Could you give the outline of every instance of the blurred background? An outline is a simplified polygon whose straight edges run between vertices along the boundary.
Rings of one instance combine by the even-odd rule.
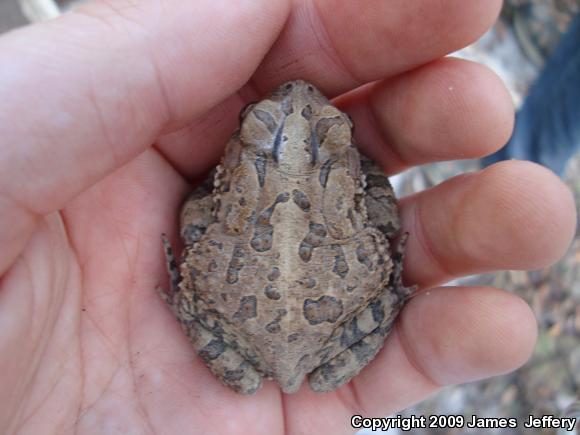
[[[477,170],[490,163],[508,158],[529,159],[548,167],[560,175],[574,192],[579,216],[580,209],[580,0],[505,0],[501,16],[492,29],[475,43],[453,55],[485,64],[496,72],[509,88],[517,113],[514,135],[501,151],[484,160],[445,162],[413,169],[401,177],[400,194],[404,195],[430,187],[456,174]],[[460,414],[468,419],[475,414],[481,417],[515,417],[521,422],[527,420],[529,415],[580,416],[580,238],[578,232],[565,257],[551,268],[531,271],[509,271],[468,278],[457,284],[483,284],[505,289],[521,296],[531,305],[538,321],[539,337],[533,357],[521,368],[513,373],[487,380],[448,388],[405,414]],[[510,434],[562,434],[571,432],[553,429],[520,429],[447,429],[412,430],[413,434],[456,434],[479,433]],[[574,432],[580,434],[579,419]]]
[[[485,64],[496,72],[506,83],[518,112],[514,135],[501,151],[486,159],[448,162],[422,166],[396,176],[393,181],[400,196],[429,188],[457,174],[477,170],[498,160],[513,158],[533,160],[554,170],[574,191],[576,203],[580,204],[580,10],[580,0],[506,0],[500,17],[493,28],[475,43],[453,55]],[[530,271],[508,271],[480,276],[473,276],[452,284],[482,284],[495,286],[519,294],[532,306],[539,324],[539,338],[533,358],[516,372],[488,380],[448,388],[415,408],[407,410],[403,414],[448,414],[463,415],[468,419],[475,414],[481,417],[515,417],[524,422],[529,415],[580,416],[580,239],[577,235],[566,256],[552,268]],[[31,22],[54,18],[74,6],[76,1],[30,0],[0,0],[0,33]],[[454,434],[481,433],[483,429],[412,430],[414,434]],[[512,429],[485,430],[484,433],[510,434],[531,433],[522,428]],[[564,434],[555,429],[547,430],[537,429],[538,434]]]

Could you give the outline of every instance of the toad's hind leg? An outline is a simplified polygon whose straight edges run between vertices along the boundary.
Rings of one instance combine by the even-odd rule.
[[[194,347],[201,358],[218,379],[237,392],[244,394],[253,394],[261,387],[261,376],[255,369],[243,356],[230,346],[219,336],[207,329],[197,321],[193,320],[193,322],[187,326],[187,332]]]
[[[201,238],[213,220],[213,201],[211,195],[215,169],[205,180],[205,181],[195,188],[184,203],[181,210],[180,220],[181,236],[186,246],[191,246]],[[165,234],[162,234],[162,242],[166,260],[166,265],[168,273],[170,277],[170,290],[168,295],[162,288],[156,288],[162,298],[170,305],[172,305],[171,300],[179,290],[178,287],[181,280],[179,267],[175,258],[174,250]]]
[[[413,290],[402,285],[402,262],[406,235],[401,238],[393,259],[395,265],[387,287],[383,293],[374,300],[362,311],[351,320],[347,322],[333,335],[333,339],[339,340],[340,345],[344,350],[315,369],[309,376],[309,384],[314,391],[321,392],[331,391],[348,382],[362,370],[376,355],[382,347],[386,337],[390,332],[399,311]]]
[[[179,270],[172,247],[165,234],[162,234],[162,242],[164,250],[167,270],[170,278],[170,291],[168,295],[160,286],[157,290],[162,299],[171,306],[172,304],[172,299],[179,290],[179,284],[181,279]]]
[[[242,394],[253,394],[261,387],[261,376],[249,362],[236,350],[226,343],[223,337],[221,328],[217,324],[211,329],[203,325],[198,319],[195,313],[193,297],[191,293],[179,290],[172,298],[164,298],[179,319],[182,327],[197,353],[215,376],[232,389]]]
[[[213,373],[225,384],[234,390],[243,394],[251,394],[257,391],[261,385],[261,376],[243,356],[225,342],[218,328],[214,331],[203,326],[197,319],[195,312],[193,291],[183,291],[179,284],[183,285],[173,250],[164,234],[162,238],[170,280],[170,292],[166,293],[162,289],[158,288],[159,293],[180,321],[183,329],[190,340],[197,353]],[[196,188],[185,202],[181,212],[181,235],[185,244],[189,246],[194,245],[205,233],[207,228],[213,221],[213,209],[214,203],[210,194],[214,176],[211,174],[206,181]]]
[[[387,335],[390,331],[395,317],[399,308],[399,302],[395,300],[390,301],[378,300],[367,307],[359,316],[374,316],[370,311],[379,312],[384,317],[382,322],[375,328],[334,357],[315,369],[309,376],[309,382],[311,389],[317,392],[329,392],[347,383],[363,369],[376,355],[381,348]],[[344,329],[357,329],[361,326],[351,321],[346,325]],[[358,329],[358,334],[364,333],[362,329]]]
[[[181,236],[185,245],[190,246],[199,240],[205,233],[208,227],[214,220],[213,210],[215,205],[211,194],[213,187],[216,170],[213,170],[206,178],[204,182],[197,186],[192,192],[184,203],[181,210],[180,219]]]

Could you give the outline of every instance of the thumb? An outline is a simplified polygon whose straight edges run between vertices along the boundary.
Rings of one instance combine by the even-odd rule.
[[[23,248],[40,216],[59,209],[70,199],[137,155],[153,142],[160,133],[182,125],[188,120],[203,113],[236,90],[247,81],[283,27],[290,7],[288,1],[246,0],[233,2],[226,0],[204,0],[185,2],[177,0],[132,2],[114,0],[90,3],[56,20],[13,31],[0,38],[0,215],[0,273],[4,272]]]

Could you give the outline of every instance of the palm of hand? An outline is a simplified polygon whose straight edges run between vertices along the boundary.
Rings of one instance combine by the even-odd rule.
[[[336,95],[366,82],[381,81],[341,99],[340,105],[353,116],[362,146],[391,173],[428,161],[481,156],[494,150],[505,140],[511,126],[509,100],[497,80],[481,68],[464,62],[435,59],[483,31],[497,9],[499,2],[452,2],[444,16],[434,10],[414,17],[423,25],[407,26],[414,2],[385,6],[381,1],[352,13],[353,2],[318,2],[313,10],[309,2],[293,4],[295,13],[282,31],[290,6],[284,2],[252,2],[229,15],[211,2],[175,6],[178,15],[159,15],[154,3],[105,15],[106,6],[95,4],[86,16],[99,18],[99,47],[105,40],[130,50],[93,53],[70,67],[62,56],[60,68],[44,71],[46,99],[62,110],[73,104],[77,121],[73,126],[46,120],[46,106],[7,89],[27,90],[27,86],[9,87],[12,76],[0,75],[0,113],[16,113],[22,108],[32,128],[20,130],[18,122],[0,122],[6,143],[32,145],[0,149],[0,183],[20,201],[0,201],[0,240],[5,241],[0,266],[4,272],[0,282],[0,401],[0,423],[5,433],[223,433],[246,432],[249,427],[268,433],[312,433],[349,431],[349,418],[354,412],[376,417],[404,408],[445,385],[485,377],[517,367],[527,358],[534,342],[534,321],[527,306],[515,297],[490,288],[434,288],[456,276],[500,268],[533,268],[556,261],[574,232],[574,206],[564,186],[543,168],[513,161],[447,183],[401,201],[402,224],[413,236],[408,243],[407,280],[431,291],[410,301],[381,353],[353,382],[331,394],[315,395],[307,387],[287,397],[269,382],[254,396],[243,398],[221,385],[201,363],[154,289],[167,283],[159,234],[176,230],[176,212],[193,179],[214,163],[234,126],[239,108],[275,84],[300,75]],[[62,48],[50,23],[4,37],[0,55],[4,65],[22,65],[10,57],[12,47],[23,47],[32,36],[56,42],[53,51]],[[152,41],[159,41],[165,62],[138,64],[145,49],[138,38],[141,20],[149,25]],[[227,36],[209,30],[193,48],[182,35],[215,22],[232,31]],[[384,45],[366,35],[398,36],[391,52],[398,62],[383,62]],[[314,17],[325,25],[329,46],[311,36]],[[62,19],[61,26],[78,31],[85,23],[75,15]],[[96,89],[84,79],[93,74],[109,83]],[[242,36],[247,44],[241,60],[232,57]],[[108,30],[119,25],[119,19],[129,27],[108,40]],[[368,33],[347,32],[356,21],[368,27]],[[358,80],[343,75],[347,65],[357,69]],[[271,50],[247,86],[243,86],[267,51]],[[21,64],[29,68],[39,54],[35,52]],[[23,182],[20,168],[35,169]],[[21,74],[26,85],[38,76]],[[68,97],[62,101],[61,77]],[[195,58],[217,57],[197,64]],[[85,60],[94,69],[82,70]],[[129,84],[123,66],[131,71]]]
[[[271,433],[281,433],[293,415],[302,418],[313,409],[326,408],[329,415],[342,415],[341,428],[348,420],[348,414],[355,409],[353,393],[346,391],[317,396],[306,388],[294,396],[285,396],[270,382],[256,396],[243,398],[217,382],[188,344],[177,323],[153,289],[166,281],[159,236],[163,229],[173,227],[177,200],[186,189],[186,184],[157,152],[151,150],[83,193],[61,212],[46,217],[20,259],[6,277],[4,298],[19,297],[17,293],[34,295],[22,303],[22,311],[3,312],[3,318],[10,318],[21,334],[13,337],[16,352],[12,355],[14,363],[24,360],[23,353],[35,355],[26,362],[29,372],[36,372],[34,381],[23,385],[22,378],[12,378],[14,391],[26,406],[8,411],[27,416],[19,428],[25,432],[41,431],[47,419],[59,421],[59,430],[83,433],[106,433],[112,429],[121,433],[153,433],[161,421],[164,433],[176,433],[196,420],[195,433],[210,432],[222,433],[235,422],[241,434],[258,422]]]

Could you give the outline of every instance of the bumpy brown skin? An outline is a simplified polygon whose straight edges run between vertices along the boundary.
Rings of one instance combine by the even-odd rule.
[[[347,382],[369,363],[379,350],[409,292],[401,283],[403,241],[394,249],[391,240],[399,234],[399,223],[395,198],[387,178],[373,163],[361,157],[352,141],[352,124],[348,117],[337,109],[312,85],[303,81],[292,81],[281,86],[265,99],[245,109],[240,130],[232,136],[222,161],[215,172],[213,193],[205,184],[195,191],[182,209],[181,233],[186,246],[174,291],[165,296],[197,351],[215,375],[234,390],[249,395],[260,387],[262,378],[275,380],[287,394],[297,391],[307,374],[313,391],[330,391]]]

